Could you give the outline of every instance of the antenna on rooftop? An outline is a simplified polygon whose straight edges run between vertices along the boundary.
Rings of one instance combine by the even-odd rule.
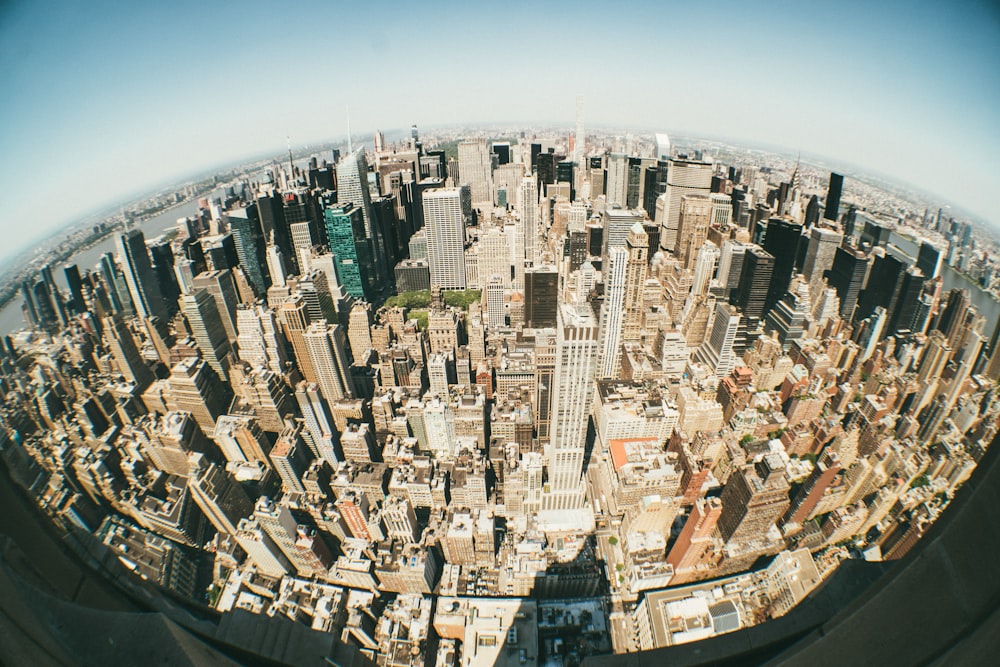
[[[353,153],[352,142],[351,138],[350,115],[349,105],[345,105],[346,106],[347,122],[347,132],[348,154]]]

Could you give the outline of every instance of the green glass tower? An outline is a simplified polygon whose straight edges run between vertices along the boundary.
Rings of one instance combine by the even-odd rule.
[[[373,282],[375,275],[374,259],[370,242],[366,237],[363,217],[361,209],[351,203],[331,205],[324,210],[324,217],[330,249],[335,257],[335,265],[339,282],[352,297],[371,301],[374,290]]]

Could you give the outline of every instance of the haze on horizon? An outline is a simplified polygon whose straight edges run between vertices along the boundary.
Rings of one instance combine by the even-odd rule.
[[[761,6],[725,1],[711,5],[669,7],[646,1],[626,5],[588,2],[516,3],[495,8],[450,1],[424,6],[392,1],[369,6],[308,2],[280,11],[257,0],[228,6],[187,2],[145,6],[100,0],[82,5],[61,0],[43,5],[15,0],[0,4],[0,83],[7,99],[0,107],[0,178],[9,190],[0,203],[0,222],[6,238],[0,262],[99,207],[219,165],[284,149],[286,135],[296,147],[346,135],[345,106],[350,104],[354,133],[402,127],[523,122],[574,122],[576,93],[585,95],[587,125],[646,127],[798,149],[910,183],[1000,225],[994,202],[994,175],[1000,172],[1000,130],[995,123],[1000,94],[1000,8],[987,2],[886,2],[876,8],[855,0],[815,7],[780,1]]]

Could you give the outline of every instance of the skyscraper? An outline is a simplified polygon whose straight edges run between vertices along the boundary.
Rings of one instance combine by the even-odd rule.
[[[869,267],[866,254],[850,244],[842,244],[835,252],[832,268],[824,273],[829,285],[836,290],[840,301],[840,318],[852,321],[862,286],[865,281]]]
[[[843,176],[839,174],[831,172],[829,180],[829,184],[824,213],[824,218],[833,221],[837,221],[839,214],[839,207],[841,198],[843,182]]]
[[[600,319],[600,343],[596,379],[608,379],[617,377],[620,365],[622,335],[622,320],[624,305],[625,285],[627,273],[628,253],[626,249],[618,246],[609,249],[605,272],[605,296]]]
[[[204,358],[223,382],[227,382],[232,348],[215,300],[207,289],[198,287],[182,296],[180,300],[181,308],[188,322],[196,343]]]
[[[135,384],[139,394],[155,380],[153,373],[146,365],[129,330],[125,325],[120,315],[106,316],[103,321],[103,339],[110,348],[117,367],[119,371],[127,381]]]
[[[317,384],[310,384],[303,381],[296,386],[295,397],[301,412],[309,435],[321,458],[332,466],[339,462],[334,447],[334,438],[335,432],[332,419]]]
[[[843,239],[843,234],[839,230],[816,226],[811,228],[802,273],[809,282],[810,294],[813,298],[818,298],[820,289],[826,271],[832,268],[837,250]]]
[[[558,272],[554,266],[538,266],[525,271],[524,319],[526,328],[554,328],[556,324],[556,315],[558,296]]]
[[[595,384],[594,379],[598,349],[598,326],[588,304],[560,304],[557,316],[556,360],[552,396],[551,437],[548,461],[549,481],[543,499],[543,508],[558,510],[575,509],[582,506],[583,491],[581,478],[589,413],[592,405]]]
[[[733,473],[723,490],[721,497],[722,511],[718,520],[718,530],[723,540],[736,549],[743,550],[763,540],[765,535],[777,518],[784,514],[790,504],[788,496],[789,485],[785,477],[784,465],[777,454],[768,454],[759,463],[744,466]]]
[[[716,376],[721,378],[730,374],[735,366],[736,356],[733,350],[741,317],[738,311],[732,305],[722,302],[717,302],[711,331],[709,337],[697,350],[695,354],[695,359],[709,367]]]
[[[627,197],[629,164],[628,157],[622,153],[611,153],[608,158],[607,167],[607,178],[605,192],[608,208],[617,205],[622,207],[626,206]]]
[[[471,215],[469,192],[468,188],[450,188],[430,191],[423,194],[423,208],[427,234],[427,253],[432,285],[438,285],[444,289],[465,289],[466,285],[464,256],[465,226]]]
[[[201,273],[193,278],[193,285],[195,289],[204,288],[212,297],[216,304],[220,318],[230,343],[234,343],[237,338],[236,313],[239,302],[236,286],[230,269],[216,270]]]
[[[371,242],[365,232],[362,209],[350,203],[327,206],[324,212],[324,218],[329,246],[334,258],[338,282],[351,297],[370,301],[374,300],[374,281],[377,277]]]
[[[767,230],[763,246],[765,250],[774,257],[774,266],[765,306],[765,311],[771,309],[787,292],[793,275],[800,242],[802,242],[802,225],[789,219],[779,218],[771,218],[767,224]]]
[[[116,237],[116,243],[126,283],[138,316],[144,319],[153,316],[159,317],[163,321],[167,321],[169,318],[147,249],[142,231],[138,229],[132,229]]]
[[[364,237],[370,241],[373,262],[376,275],[379,280],[388,281],[390,274],[386,259],[380,250],[385,247],[380,236],[372,208],[371,194],[368,184],[368,165],[363,146],[354,152],[345,156],[337,166],[338,204],[351,203],[360,209],[364,226]]]
[[[339,325],[328,325],[324,320],[311,323],[302,336],[320,391],[327,402],[331,403],[355,393],[345,350],[343,331]]]
[[[648,265],[649,239],[642,224],[635,223],[630,230],[626,243],[628,255],[623,303],[622,343],[639,341],[642,335],[643,315],[643,289],[645,285]]]
[[[712,208],[712,201],[709,196],[698,193],[693,193],[681,196],[678,222],[676,244],[673,250],[674,255],[685,269],[693,269],[699,248],[706,241]]]
[[[656,222],[661,226],[660,248],[671,252],[676,248],[677,242],[681,197],[686,194],[701,193],[706,195],[710,193],[713,168],[712,162],[695,159],[690,159],[686,156],[679,156],[669,160],[666,191],[657,200]]]
[[[524,258],[527,265],[535,265],[537,256],[538,222],[538,192],[536,178],[526,177],[521,180],[519,188],[518,201],[521,229],[523,236]]]
[[[492,203],[492,196],[491,159],[487,140],[483,138],[462,140],[458,145],[459,176],[461,184],[469,186],[472,203]]]

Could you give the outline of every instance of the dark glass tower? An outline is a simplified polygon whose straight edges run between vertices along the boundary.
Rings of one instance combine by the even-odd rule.
[[[824,213],[824,218],[834,221],[838,219],[843,183],[843,175],[831,172]]]
[[[829,285],[836,290],[840,301],[840,318],[851,321],[868,268],[867,259],[865,253],[850,245],[844,244],[836,250],[833,267],[824,273]]]
[[[765,311],[771,309],[784,295],[787,291],[790,283],[798,256],[799,245],[802,240],[802,225],[794,221],[781,218],[771,218],[768,222],[763,247],[774,259],[773,272],[764,307]]]
[[[554,267],[536,267],[525,272],[525,326],[529,328],[554,328],[556,324],[556,315],[558,291],[558,273]]]

